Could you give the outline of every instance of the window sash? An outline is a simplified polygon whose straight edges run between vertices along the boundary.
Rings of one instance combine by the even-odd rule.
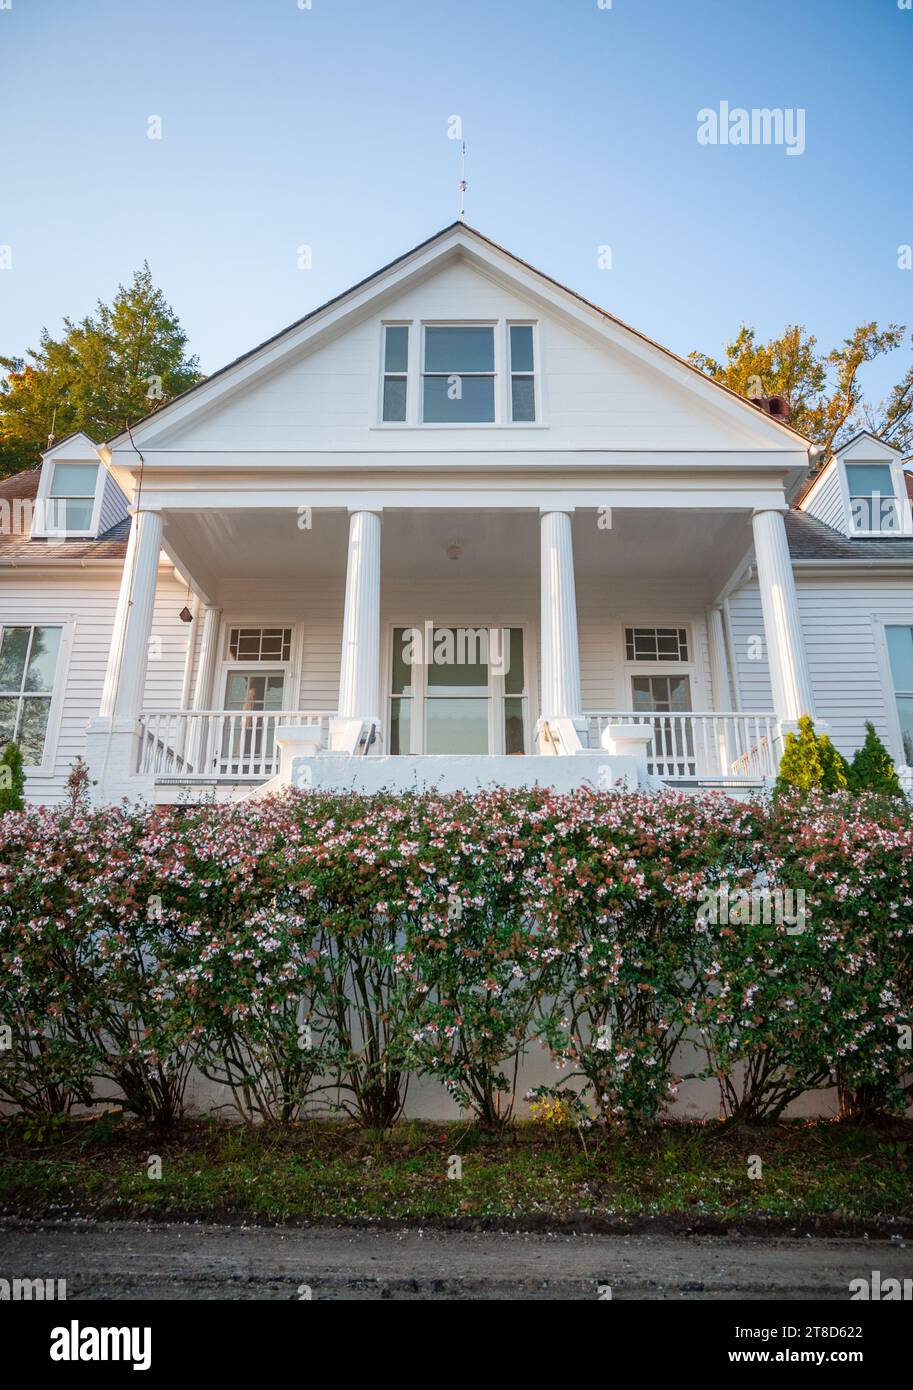
[[[625,628],[625,651],[627,662],[638,662],[686,664],[690,661],[687,628],[676,626],[632,626]]]
[[[62,642],[63,628],[57,624],[0,624],[0,655],[8,632],[27,631],[26,646],[16,682],[5,682],[0,690],[0,747],[11,741],[20,744],[25,767],[39,767],[43,765],[47,751],[47,739],[52,701],[54,696]],[[49,655],[49,677],[37,688],[30,688],[36,661],[42,655]],[[53,634],[47,653],[36,651],[36,633]]]

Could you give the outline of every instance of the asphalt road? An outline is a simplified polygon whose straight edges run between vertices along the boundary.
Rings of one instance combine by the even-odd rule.
[[[882,1277],[913,1278],[913,1246],[884,1240],[644,1235],[622,1235],[356,1230],[348,1228],[280,1228],[120,1223],[0,1223],[0,1278],[64,1278],[69,1298],[139,1299],[324,1300],[597,1299],[609,1285],[613,1299],[849,1299],[849,1280],[880,1270]]]

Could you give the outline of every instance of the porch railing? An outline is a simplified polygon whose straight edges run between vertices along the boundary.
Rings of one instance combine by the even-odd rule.
[[[778,721],[773,713],[715,712],[650,713],[627,711],[589,712],[591,747],[598,748],[604,730],[609,724],[642,723],[652,725],[653,737],[647,748],[648,772],[668,782],[714,781],[759,781],[776,776],[781,751]]]
[[[334,711],[216,711],[145,711],[139,716],[142,733],[138,771],[144,774],[177,779],[255,780],[270,778],[279,771],[279,751],[274,738],[279,725],[320,723],[323,733],[323,742],[326,747],[330,719],[334,717]]]

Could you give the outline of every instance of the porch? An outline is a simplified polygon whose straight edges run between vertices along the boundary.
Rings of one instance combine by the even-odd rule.
[[[134,518],[102,708],[89,730],[87,754],[103,800],[128,795],[169,802],[190,795],[262,795],[288,786],[389,787],[511,785],[716,787],[749,790],[775,777],[785,729],[812,705],[781,510],[715,505],[672,511],[650,506],[607,508],[510,505],[486,493],[486,506],[257,509],[148,505]],[[163,546],[195,596],[182,688],[157,703],[145,699],[158,559]],[[764,607],[763,645],[774,699],[769,709],[740,709],[736,659],[725,613],[725,586],[744,564],[753,538]]]

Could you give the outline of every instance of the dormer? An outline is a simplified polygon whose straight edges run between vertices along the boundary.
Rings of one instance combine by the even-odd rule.
[[[836,450],[799,503],[799,508],[850,538],[889,538],[913,535],[913,522],[900,451],[865,430]]]
[[[128,515],[128,503],[126,497],[102,465],[95,445],[87,435],[78,431],[44,452],[31,531],[32,539],[96,539]]]

